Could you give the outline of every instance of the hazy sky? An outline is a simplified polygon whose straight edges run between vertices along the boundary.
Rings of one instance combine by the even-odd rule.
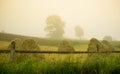
[[[84,30],[84,38],[89,39],[92,37],[95,37],[101,39],[106,35],[110,35],[111,36],[115,39],[119,39],[120,41],[120,0],[0,0],[0,31],[3,30],[6,32],[11,33],[26,35],[36,36],[41,37],[45,37],[46,33],[44,30],[44,29],[46,25],[45,21],[47,16],[54,15],[59,15],[66,24],[65,28],[65,32],[64,36],[70,38],[76,38],[74,28],[76,25],[80,25]]]

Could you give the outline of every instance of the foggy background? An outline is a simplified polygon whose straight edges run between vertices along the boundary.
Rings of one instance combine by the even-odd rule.
[[[71,38],[76,38],[74,29],[76,25],[78,25],[82,27],[84,31],[84,38],[86,39],[90,39],[91,37],[95,37],[99,39],[102,39],[104,36],[109,35],[113,37],[113,39],[120,40],[120,0],[0,0],[0,31],[4,30],[7,33],[11,33],[16,34],[33,36],[42,37],[46,37],[46,33],[44,30],[45,26],[46,28],[46,23],[45,21],[48,16],[53,15],[59,15],[61,18],[65,23],[65,32],[64,37]]]

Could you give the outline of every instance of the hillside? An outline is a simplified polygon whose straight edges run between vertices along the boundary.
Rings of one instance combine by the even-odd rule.
[[[52,45],[56,46],[62,41],[60,40],[47,38],[41,38],[29,36],[18,35],[14,34],[6,33],[0,33],[0,41],[10,41],[16,39],[14,38],[19,38],[23,40],[28,39],[33,39],[39,43],[41,45]],[[88,44],[88,41],[84,40],[70,40],[70,39],[68,40],[72,43],[71,44],[75,45],[84,44]]]

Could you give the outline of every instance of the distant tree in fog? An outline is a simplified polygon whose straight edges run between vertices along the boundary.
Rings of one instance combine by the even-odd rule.
[[[103,40],[112,41],[113,40],[111,36],[105,36],[104,35]]]
[[[81,39],[82,37],[83,35],[84,37],[84,32],[82,28],[80,26],[76,26],[75,29],[75,33],[77,37]]]
[[[48,32],[47,36],[51,38],[56,38],[57,39],[62,38],[64,33],[64,29],[65,23],[61,20],[60,16],[56,15],[52,15],[48,17],[47,16],[46,22],[46,26],[45,31]]]

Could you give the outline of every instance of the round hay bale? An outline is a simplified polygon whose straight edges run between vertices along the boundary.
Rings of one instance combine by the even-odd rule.
[[[21,49],[24,50],[39,50],[40,49],[38,44],[37,43],[37,42],[32,39],[27,39],[25,40],[24,40],[21,46]]]
[[[74,46],[71,46],[69,42],[67,40],[63,40],[60,44],[58,48],[58,51],[62,51],[66,52],[66,51],[70,52],[74,52],[76,50],[72,47]]]
[[[15,50],[19,50],[22,43],[22,40],[17,38],[13,40],[12,40],[9,45],[8,48],[8,49],[12,49],[10,48],[14,47],[13,44],[14,41],[15,45]]]
[[[96,52],[109,51],[110,49],[110,47],[108,45],[109,43],[105,41],[103,41],[101,42],[94,38],[93,37],[90,41],[89,45],[88,46],[88,51],[91,52]],[[93,58],[100,55],[104,57],[110,54],[107,53],[103,53],[105,54],[101,53],[102,54],[98,53],[100,54],[97,53],[95,54],[89,54],[90,58],[92,55]]]
[[[106,40],[101,41],[102,44],[107,47],[106,50],[109,51],[114,51],[115,50],[111,44]]]
[[[105,48],[102,43],[97,40],[98,39],[92,38],[90,41],[89,46],[88,44],[88,49],[86,49],[90,52],[94,52],[105,51]]]
[[[21,46],[22,51],[23,50],[27,50],[32,51],[36,50],[40,51],[40,50],[39,46],[35,40],[31,39],[27,39],[25,40],[24,40]],[[35,60],[40,60],[45,58],[46,57],[42,54],[38,54],[35,53],[31,54],[22,54],[21,56],[23,61],[25,59],[31,58]],[[23,59],[23,57],[24,57],[24,58]]]

